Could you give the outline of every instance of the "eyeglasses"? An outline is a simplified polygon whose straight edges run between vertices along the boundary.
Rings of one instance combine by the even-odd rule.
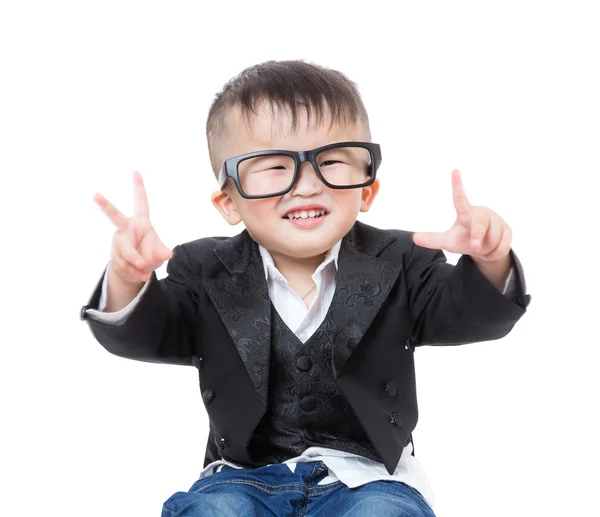
[[[317,175],[326,186],[333,189],[349,189],[365,187],[374,183],[382,158],[379,144],[368,142],[340,142],[327,145],[308,151],[266,150],[249,153],[227,159],[221,168],[218,176],[219,188],[223,188],[228,178],[233,180],[241,196],[248,199],[254,199],[280,196],[289,192],[296,182],[301,165],[307,161],[311,163]]]

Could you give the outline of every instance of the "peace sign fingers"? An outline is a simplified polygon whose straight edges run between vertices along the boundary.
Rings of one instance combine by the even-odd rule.
[[[98,193],[94,195],[93,199],[107,216],[119,230],[124,230],[127,226],[129,219],[124,215],[111,203],[103,196]]]
[[[137,170],[133,173],[135,200],[135,216],[149,218],[149,203],[141,174]],[[93,199],[119,230],[123,230],[127,228],[128,223],[130,219],[123,214],[101,194],[97,193]]]

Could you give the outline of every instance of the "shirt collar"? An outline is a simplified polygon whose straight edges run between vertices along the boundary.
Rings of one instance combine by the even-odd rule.
[[[333,245],[333,246],[327,253],[322,263],[318,267],[313,275],[313,277],[318,274],[326,267],[333,262],[336,270],[338,269],[338,263],[339,253],[341,246],[341,239]],[[265,276],[268,279],[270,272],[283,278],[281,274],[275,265],[272,257],[269,251],[259,244],[258,246],[262,259],[264,268]]]

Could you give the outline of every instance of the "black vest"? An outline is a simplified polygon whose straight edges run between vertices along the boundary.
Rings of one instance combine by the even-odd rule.
[[[264,465],[278,463],[300,455],[311,446],[326,447],[356,454],[381,462],[380,458],[365,433],[353,410],[339,388],[332,372],[331,310],[327,314],[321,325],[306,342],[302,343],[284,322],[271,303],[272,321],[270,367],[267,410],[257,427],[248,446],[249,455],[256,464]]]

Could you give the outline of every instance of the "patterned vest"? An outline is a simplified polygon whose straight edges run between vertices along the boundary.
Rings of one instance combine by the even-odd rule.
[[[357,454],[378,461],[382,461],[366,435],[354,412],[340,390],[332,373],[331,358],[331,311],[308,341],[302,343],[283,321],[271,303],[272,318],[271,349],[267,410],[257,427],[248,446],[251,459],[261,465],[278,463],[300,455],[308,447],[317,446],[335,449]]]

